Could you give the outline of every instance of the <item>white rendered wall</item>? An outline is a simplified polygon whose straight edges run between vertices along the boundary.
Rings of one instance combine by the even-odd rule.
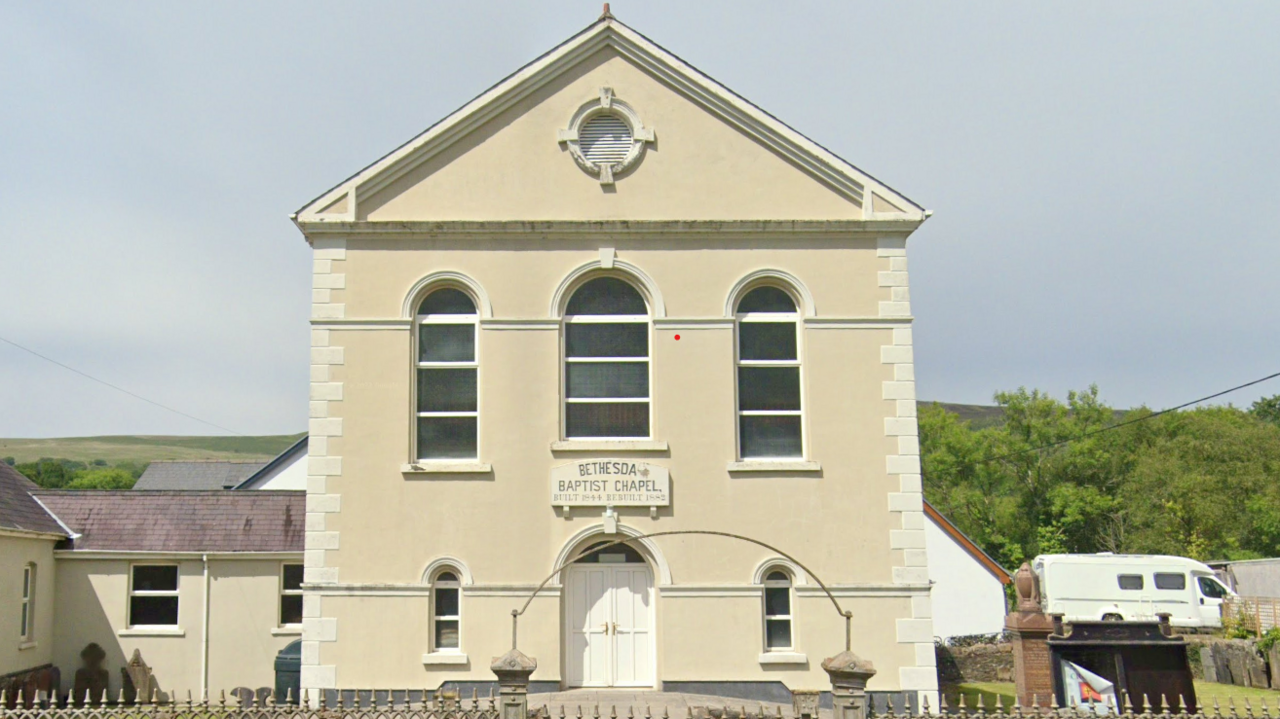
[[[953,636],[996,633],[1003,630],[1005,611],[1004,587],[996,577],[929,517],[926,517],[925,532],[929,577],[933,584],[932,590],[933,629],[936,636],[944,639]]]
[[[295,456],[281,466],[276,468],[272,474],[254,485],[251,489],[266,490],[307,490],[307,454],[299,451]]]

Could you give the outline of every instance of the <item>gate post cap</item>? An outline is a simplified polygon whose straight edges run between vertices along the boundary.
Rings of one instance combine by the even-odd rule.
[[[877,673],[871,661],[864,659],[847,650],[837,655],[824,659],[822,663],[822,669],[828,673],[833,683],[855,683],[859,682],[864,686],[867,681]]]
[[[537,667],[536,659],[530,658],[515,648],[500,657],[494,658],[491,664],[491,670],[501,678],[508,677],[513,678],[528,677]]]

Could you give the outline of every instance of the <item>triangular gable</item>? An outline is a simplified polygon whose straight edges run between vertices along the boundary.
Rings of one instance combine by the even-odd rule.
[[[936,524],[942,531],[953,539],[956,543],[999,580],[1003,584],[1008,585],[1013,581],[1009,572],[1000,565],[980,548],[969,538],[934,507],[929,502],[924,501],[924,509],[926,516]]]
[[[598,21],[508,77],[416,137],[304,206],[293,217],[298,224],[355,221],[362,198],[369,198],[448,149],[451,145],[596,53],[608,48],[697,103],[700,107],[763,146],[861,208],[861,219],[924,220],[928,215],[922,207],[778,120],[626,25],[607,14]]]

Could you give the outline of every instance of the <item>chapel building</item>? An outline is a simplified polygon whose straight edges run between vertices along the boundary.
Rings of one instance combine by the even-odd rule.
[[[878,669],[868,689],[916,703],[937,689],[916,416],[905,240],[930,214],[919,205],[801,134],[606,13],[591,25],[301,209],[292,217],[314,250],[310,408],[303,591],[302,686],[307,690],[472,688],[493,682],[490,661],[512,648],[512,610],[519,610],[518,648],[538,662],[532,690],[626,687],[778,699],[791,690],[830,687],[820,662],[844,649],[846,627],[832,600],[851,612],[852,649]]]

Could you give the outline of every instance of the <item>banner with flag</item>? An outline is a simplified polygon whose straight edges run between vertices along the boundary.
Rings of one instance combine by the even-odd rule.
[[[1067,707],[1090,710],[1097,714],[1103,715],[1112,713],[1117,705],[1116,691],[1114,683],[1072,662],[1064,661],[1062,665],[1064,687]]]

